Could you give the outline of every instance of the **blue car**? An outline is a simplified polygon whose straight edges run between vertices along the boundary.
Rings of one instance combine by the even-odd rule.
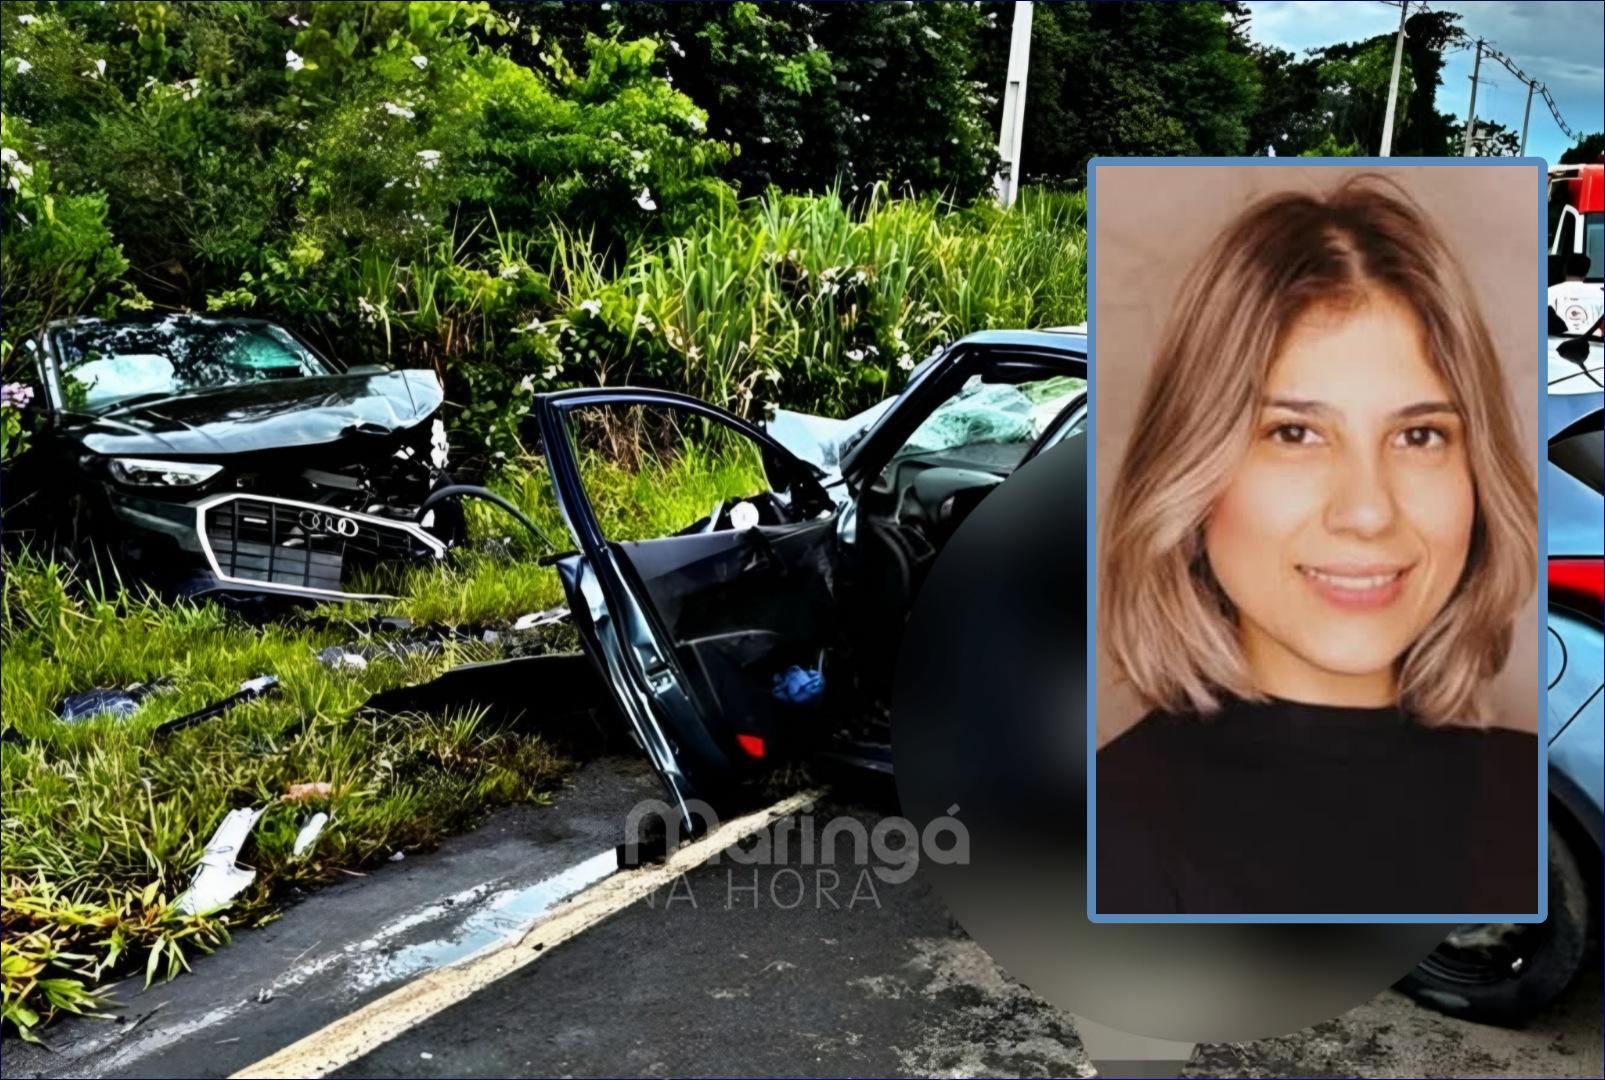
[[[1399,985],[1415,999],[1443,1011],[1488,1023],[1519,1024],[1563,992],[1589,957],[1599,957],[1602,833],[1605,828],[1605,696],[1602,692],[1605,644],[1601,618],[1605,592],[1605,504],[1602,499],[1605,456],[1602,452],[1602,344],[1597,338],[1557,337],[1550,342],[1546,472],[1548,583],[1549,896],[1549,919],[1538,925],[1462,925]]]

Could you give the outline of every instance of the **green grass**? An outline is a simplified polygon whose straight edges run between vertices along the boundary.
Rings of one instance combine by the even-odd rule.
[[[359,710],[373,692],[428,679],[453,664],[494,656],[489,646],[451,643],[438,655],[375,659],[360,673],[330,671],[315,660],[316,650],[352,640],[354,626],[375,613],[404,615],[419,623],[494,627],[564,601],[555,571],[534,561],[549,552],[495,506],[467,503],[474,548],[456,552],[448,564],[374,577],[393,602],[324,604],[312,615],[261,628],[210,605],[163,604],[128,593],[104,596],[69,582],[60,568],[26,558],[8,562],[0,602],[0,722],[18,737],[0,748],[0,893],[4,893],[0,957],[6,1024],[28,1036],[58,1012],[95,1009],[94,987],[134,969],[153,979],[183,971],[188,954],[223,944],[231,928],[271,918],[287,887],[310,885],[462,829],[496,803],[546,798],[570,764],[536,735],[492,730],[475,714],[371,718]],[[673,387],[757,418],[766,402],[840,416],[895,392],[912,361],[974,329],[1068,324],[1085,319],[1085,203],[1081,196],[1026,191],[1012,212],[877,197],[855,208],[833,195],[757,199],[609,268],[585,240],[559,231],[546,277],[552,297],[538,311],[479,303],[441,311],[434,289],[447,266],[386,266],[386,288],[401,297],[391,331],[405,354],[449,368],[475,339],[523,346],[498,355],[463,422],[516,430],[527,400],[508,388],[635,383]],[[760,469],[718,444],[700,451],[634,417],[582,433],[581,460],[605,533],[619,541],[672,533],[705,516],[712,506],[762,489]],[[242,860],[259,871],[254,885],[223,913],[191,919],[173,909],[218,821],[233,807],[268,805]],[[163,677],[176,681],[129,720],[67,725],[54,718],[64,693]],[[538,458],[505,467],[494,484],[564,550],[571,544]],[[243,678],[274,672],[283,691],[161,740],[156,725],[233,692]],[[289,850],[302,815],[323,808],[332,821],[308,858],[292,860]],[[291,783],[329,782],[332,797],[311,805],[278,802]],[[517,340],[507,329],[540,324]]]
[[[315,658],[320,648],[352,642],[357,622],[375,613],[407,615],[417,623],[503,627],[518,615],[564,602],[555,571],[534,562],[547,551],[500,509],[477,500],[467,504],[473,546],[455,553],[449,564],[391,575],[394,602],[328,604],[280,623],[254,626],[215,604],[167,604],[126,592],[107,596],[72,582],[63,570],[25,555],[8,563],[0,615],[0,709],[17,737],[0,751],[4,812],[3,879],[5,1020],[25,1035],[59,1011],[93,1010],[90,987],[131,967],[164,978],[185,969],[187,954],[221,944],[232,927],[269,917],[287,886],[307,886],[404,850],[434,843],[500,802],[544,799],[570,764],[535,734],[490,730],[471,712],[375,718],[359,709],[377,691],[427,680],[455,664],[494,657],[493,646],[451,642],[437,655],[378,656],[362,671],[332,671]],[[753,494],[764,486],[756,461],[686,443],[672,453],[636,453],[634,469],[588,448],[582,466],[603,529],[613,539],[636,539],[675,532],[706,514],[715,501]],[[242,861],[258,870],[256,882],[225,911],[209,918],[184,918],[173,908],[222,816],[239,806],[267,807]],[[149,681],[163,675],[175,681],[127,719],[63,723],[54,714],[68,692]],[[539,460],[509,468],[495,486],[564,547],[570,542]],[[158,738],[158,725],[233,693],[241,681],[267,671],[279,676],[281,693],[238,706],[218,719]],[[302,818],[323,809],[332,819],[310,856],[294,860],[290,850]],[[292,784],[330,783],[332,796],[305,804],[279,801]],[[571,630],[558,628],[556,647],[577,648]]]

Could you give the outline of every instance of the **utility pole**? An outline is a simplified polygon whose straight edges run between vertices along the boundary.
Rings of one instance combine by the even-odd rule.
[[[995,189],[1000,205],[1006,209],[1013,205],[1018,195],[1024,110],[1026,94],[1033,9],[1033,3],[1018,0],[1014,4],[1012,31],[998,147],[1001,166],[995,181]]]
[[[1468,157],[1474,156],[1475,107],[1481,56],[1483,47],[1483,40],[1479,38],[1476,44],[1476,51],[1473,74],[1471,78],[1471,96],[1463,141],[1463,156]]]
[[[1395,111],[1402,60],[1402,53],[1405,36],[1405,26],[1410,0],[1400,0],[1401,15],[1392,67],[1381,145],[1379,156],[1386,157],[1390,156],[1394,124]]]
[[[1532,100],[1534,95],[1535,81],[1528,81],[1528,87],[1518,156],[1525,156],[1525,152]]]

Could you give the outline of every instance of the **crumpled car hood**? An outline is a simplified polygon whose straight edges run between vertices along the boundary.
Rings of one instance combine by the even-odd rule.
[[[897,400],[894,395],[847,419],[836,419],[777,408],[772,419],[764,425],[764,430],[788,451],[803,461],[821,468],[829,476],[839,475],[841,454],[848,443],[872,424]]]
[[[435,373],[424,369],[255,382],[192,394],[117,411],[86,421],[76,436],[89,451],[107,456],[174,455],[211,457],[339,442],[357,429],[373,436],[412,427],[430,418],[443,403],[443,390]]]

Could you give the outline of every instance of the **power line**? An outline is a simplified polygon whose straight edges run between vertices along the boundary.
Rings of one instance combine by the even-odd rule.
[[[1547,86],[1529,76],[1508,56],[1484,39],[1479,39],[1480,51],[1500,62],[1503,66],[1540,96],[1548,108],[1561,131],[1574,142],[1580,138],[1579,134],[1568,125],[1562,116]]]

